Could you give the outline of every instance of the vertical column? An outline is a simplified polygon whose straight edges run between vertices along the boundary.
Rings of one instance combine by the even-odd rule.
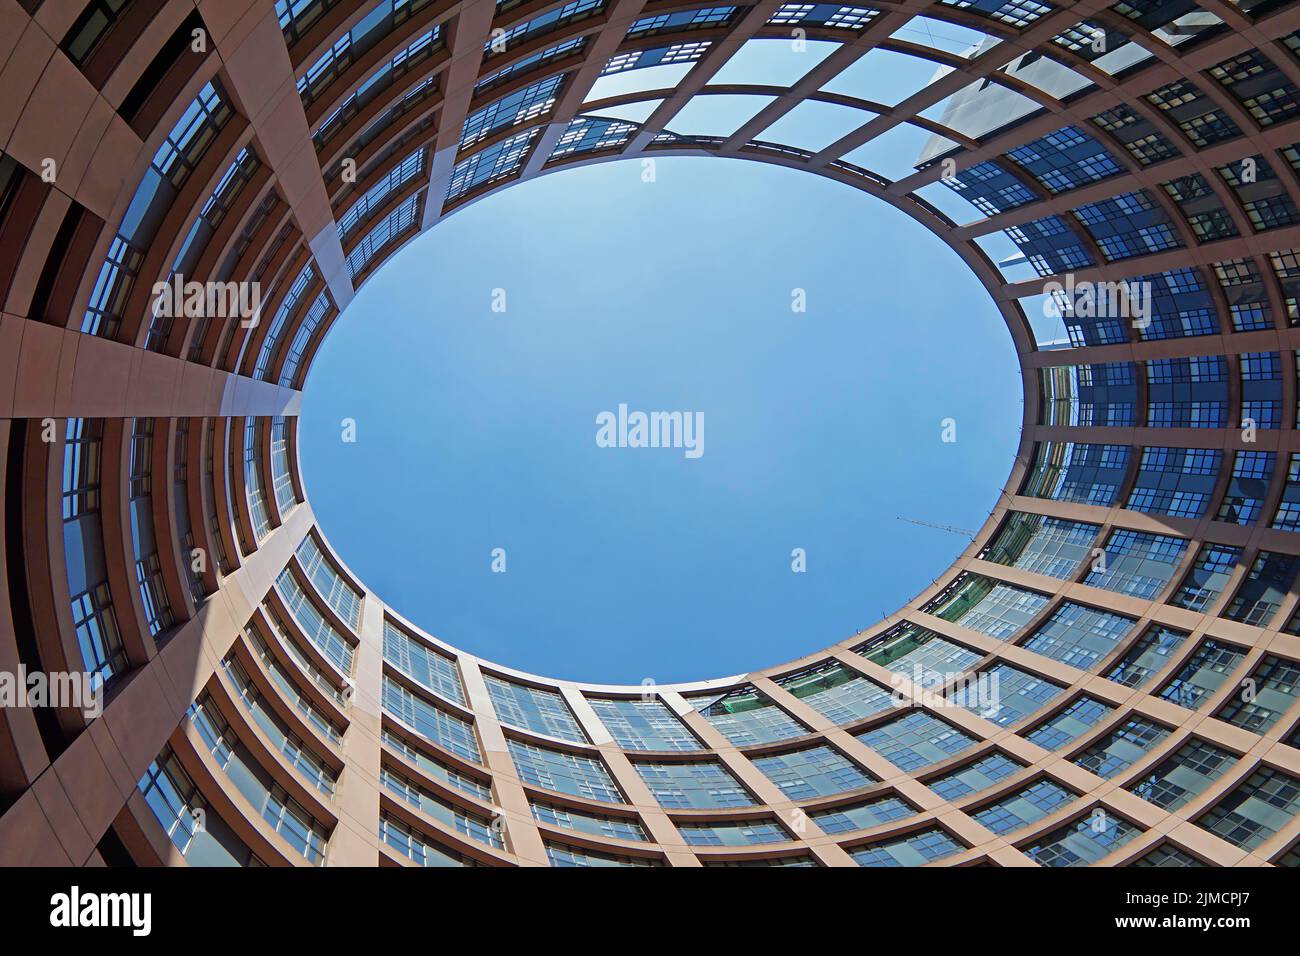
[[[544,844],[534,821],[527,797],[517,776],[501,725],[496,719],[490,696],[477,660],[463,654],[460,658],[460,669],[468,706],[476,715],[475,722],[482,748],[484,762],[492,774],[495,795],[506,824],[506,833],[510,846],[522,865],[549,866]]]

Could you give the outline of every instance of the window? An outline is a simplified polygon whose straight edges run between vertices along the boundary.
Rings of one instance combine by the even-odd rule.
[[[1090,549],[1100,526],[1033,514],[1014,512],[1008,518],[994,543],[987,547],[981,557],[985,560],[1042,574],[1061,580],[1071,579],[1086,558],[1090,558]]]
[[[903,867],[922,866],[963,851],[965,847],[942,828],[934,827],[912,834],[849,850],[850,855],[858,865],[865,867]]]
[[[860,768],[827,744],[801,750],[772,755],[755,756],[751,758],[754,765],[779,787],[784,795],[793,800],[809,799],[820,796],[828,796],[868,786],[876,782],[876,778]]]
[[[1078,668],[1088,670],[1095,666],[1099,660],[1110,654],[1129,633],[1135,622],[1127,617],[1068,602],[1057,609],[1047,621],[1021,645],[1027,649]]]
[[[638,762],[633,765],[660,805],[666,809],[707,809],[751,806],[756,802],[730,772],[720,763],[713,761],[691,761],[693,762],[654,763]]]
[[[100,509],[100,479],[103,425],[102,419],[67,419],[63,457],[62,482],[62,505],[64,554],[74,629],[81,656],[81,664],[97,688],[127,669],[128,660],[118,627],[108,583]]]
[[[187,715],[205,744],[214,761],[226,774],[232,784],[253,806],[267,825],[313,865],[323,865],[327,835],[323,825],[285,791],[262,766],[237,736],[210,696],[205,692],[189,708]]]
[[[750,846],[790,841],[791,837],[775,819],[762,820],[713,822],[678,822],[677,827],[686,843],[692,846]]]
[[[795,697],[803,700],[834,723],[845,724],[869,717],[888,709],[894,705],[892,692],[857,674],[842,664],[831,661],[779,679],[777,683]]]
[[[1140,829],[1117,815],[1098,808],[1089,814],[1061,827],[1021,848],[1024,853],[1040,865],[1054,867],[1084,866],[1096,863],[1140,833]]]
[[[384,659],[424,687],[464,705],[465,699],[459,673],[454,658],[432,646],[416,639],[387,619],[384,622]]]
[[[880,798],[811,813],[810,817],[821,830],[829,834],[839,834],[871,828],[913,816],[917,811],[908,803],[899,797],[893,795]]]
[[[359,629],[361,616],[361,594],[344,578],[327,557],[314,535],[308,534],[301,542],[296,552],[297,557],[307,577],[318,593],[343,621],[355,631]]]
[[[1267,627],[1292,588],[1300,571],[1300,557],[1261,551],[1223,616],[1233,620],[1259,627]]]
[[[997,750],[957,769],[927,781],[925,785],[949,802],[990,788],[1000,781],[1024,769],[1024,765]]]
[[[993,802],[971,811],[970,815],[979,823],[997,835],[1003,835],[1025,827],[1057,812],[1075,800],[1078,794],[1048,778],[1039,779]]]
[[[191,866],[259,866],[264,865],[202,796],[193,781],[168,746],[149,765],[137,786],[146,803],[172,843]]]
[[[743,746],[799,737],[808,733],[807,729],[777,707],[771,700],[751,686],[746,685],[721,695],[689,698],[689,702],[734,745]]]
[[[966,709],[1002,727],[1014,724],[1047,706],[1064,689],[1056,684],[1005,663],[996,663],[991,667],[974,675],[968,680],[949,689],[947,696],[949,703]]]
[[[635,819],[598,815],[533,800],[530,804],[533,816],[540,823],[596,836],[645,842],[648,838],[643,828]]]
[[[1159,696],[1192,710],[1197,709],[1217,693],[1245,656],[1245,651],[1235,646],[1221,642],[1216,639],[1207,639],[1200,645],[1192,656],[1169,682],[1160,691]]]
[[[1237,755],[1206,741],[1193,738],[1127,788],[1141,798],[1165,810],[1175,810],[1192,801],[1214,781],[1223,775],[1237,761]]]
[[[1150,680],[1152,676],[1166,665],[1173,654],[1186,638],[1186,634],[1154,624],[1123,656],[1119,662],[1106,674],[1107,678],[1129,688],[1141,687]]]
[[[1093,569],[1084,580],[1086,584],[1142,598],[1153,598],[1162,591],[1170,581],[1187,545],[1186,541],[1175,537],[1121,529],[1117,529],[1111,533],[1098,562],[1094,562]]]
[[[510,738],[506,742],[520,778],[525,784],[606,803],[624,803],[624,798],[599,758],[540,747]]]
[[[384,744],[418,768],[425,775],[442,781],[459,790],[486,802],[491,799],[491,791],[488,785],[476,778],[470,776],[431,755],[426,747],[417,744],[405,737],[388,729],[384,729],[382,738]]]
[[[924,767],[950,758],[974,745],[976,741],[958,729],[922,710],[913,710],[907,714],[856,735],[859,740],[905,771],[912,772]]]
[[[514,682],[485,673],[484,678],[498,720],[510,726],[577,743],[587,743],[588,739],[560,693]]]
[[[1196,819],[1197,824],[1242,849],[1253,851],[1290,823],[1300,808],[1300,780],[1267,766],[1260,768],[1223,798],[1207,813]]]
[[[1237,565],[1241,554],[1241,548],[1206,543],[1201,549],[1192,567],[1188,572],[1180,588],[1170,600],[1170,604],[1196,611],[1206,611],[1216,603]]]
[[[1064,709],[1024,734],[1027,739],[1049,750],[1059,750],[1088,732],[1092,727],[1106,719],[1114,708],[1107,704],[1094,698],[1084,695],[1074,700]]]
[[[1272,655],[1267,655],[1256,669],[1216,715],[1220,719],[1259,734],[1267,732],[1293,705],[1297,696],[1297,685],[1300,681],[1300,664]]]
[[[480,865],[469,858],[437,843],[433,838],[414,828],[385,811],[380,811],[379,836],[380,841],[423,867],[455,867]]]
[[[288,610],[301,630],[322,655],[345,675],[351,675],[354,656],[354,645],[329,622],[317,607],[290,568],[286,567],[277,578],[276,589]]]
[[[956,624],[1002,640],[1013,637],[1047,605],[1049,599],[1046,595],[977,575],[963,573],[957,580],[921,610]]]
[[[983,655],[940,636],[934,632],[906,621],[853,649],[867,660],[901,674],[905,674],[918,686],[928,688],[944,684],[979,660]]]
[[[690,751],[702,749],[700,743],[675,714],[660,700],[635,700],[590,698],[589,702],[602,722],[620,746],[626,749],[657,751]]]
[[[480,749],[471,723],[437,706],[433,702],[415,694],[408,688],[386,675],[383,680],[382,702],[384,710],[401,720],[422,736],[440,745],[463,759],[476,763],[482,763]]]
[[[493,819],[481,813],[458,806],[428,790],[404,774],[385,766],[380,770],[380,783],[385,789],[423,812],[476,841],[498,849],[504,848],[500,818]]]
[[[1205,864],[1170,843],[1164,843],[1128,865],[1142,867],[1203,867]]]
[[[222,662],[222,667],[238,691],[236,697],[250,713],[254,722],[278,749],[285,762],[315,787],[328,796],[333,796],[336,779],[336,772],[278,716],[273,706],[268,703],[232,652]]]
[[[1093,773],[1105,778],[1114,776],[1145,757],[1146,753],[1168,736],[1169,729],[1144,717],[1134,716],[1126,720],[1123,724],[1074,758],[1074,763]]]
[[[548,858],[552,867],[644,866],[660,866],[664,865],[660,860],[643,857],[608,853],[561,844],[548,841],[545,845]]]

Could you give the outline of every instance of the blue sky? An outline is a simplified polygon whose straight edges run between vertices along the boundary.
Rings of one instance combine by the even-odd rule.
[[[512,187],[459,212],[402,250],[365,286],[327,338],[308,378],[300,427],[303,478],[324,533],[354,571],[397,610],[439,637],[485,658],[556,678],[632,684],[713,678],[776,664],[843,639],[905,603],[964,548],[964,538],[895,520],[900,515],[976,529],[990,511],[1012,463],[1021,412],[1019,379],[1009,335],[986,293],[943,243],[891,207],[839,183],[741,160],[659,158],[655,182],[644,182],[636,160],[566,171]],[[692,461],[680,449],[598,448],[595,416],[622,403],[634,410],[703,412],[706,453]],[[941,442],[941,420],[957,419],[957,442]],[[806,549],[807,572],[791,572],[793,548]],[[356,419],[356,443],[341,441],[343,418]],[[494,548],[506,549],[506,573],[492,573]],[[807,312],[791,311],[794,289],[806,290]],[[492,312],[493,289],[505,290],[506,312]],[[788,135],[818,135],[816,119]]]

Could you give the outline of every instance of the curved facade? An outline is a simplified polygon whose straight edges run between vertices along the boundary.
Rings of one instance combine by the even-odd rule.
[[[1300,856],[1300,445],[1296,433],[1300,300],[1300,5],[1270,0],[1040,3],[1033,0],[906,0],[864,6],[773,2],[711,6],[671,0],[369,0],[0,0],[0,538],[0,673],[89,675],[103,708],[6,705],[0,711],[0,864],[480,865],[1295,865]],[[998,504],[963,555],[922,594],[877,626],[800,659],[739,677],[673,686],[588,686],[527,674],[456,650],[390,611],[320,536],[297,471],[295,432],[301,389],[322,338],[365,280],[408,240],[479,197],[524,179],[591,161],[722,155],[805,169],[895,205],[949,244],[983,283],[1007,321],[1024,379],[1023,438]],[[762,41],[836,43],[836,48],[789,88],[711,81],[737,49]],[[827,84],[866,57],[932,60],[935,78],[895,104],[827,92]],[[847,112],[852,130],[815,154],[762,139],[774,121],[815,100]],[[725,138],[677,135],[673,119],[694,96],[762,95],[754,117]],[[933,136],[906,174],[891,179],[846,157],[906,123]],[[672,86],[590,100],[599,77],[670,64],[690,64]],[[1021,302],[1053,288],[1069,303],[1061,341],[1037,342]],[[962,54],[927,41],[951,23],[985,37]],[[643,99],[658,102],[643,123],[595,115]],[[983,247],[1003,231],[1024,259],[995,263]],[[260,290],[260,320],[246,322],[240,291]],[[1093,309],[1083,291],[1119,292]]]

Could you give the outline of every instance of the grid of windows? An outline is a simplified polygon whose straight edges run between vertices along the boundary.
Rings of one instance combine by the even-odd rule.
[[[401,720],[425,738],[436,743],[465,760],[480,764],[482,757],[472,724],[416,694],[402,684],[385,675],[383,682],[382,699],[384,710]]]
[[[856,735],[858,739],[903,770],[911,772],[952,757],[974,745],[976,741],[961,731],[925,711],[914,710],[903,716],[892,720]]]
[[[309,534],[303,540],[295,553],[308,579],[314,586],[318,594],[354,632],[360,627],[362,597],[360,593],[352,586],[330,562],[314,536]]]
[[[850,855],[858,865],[865,867],[900,867],[922,866],[961,852],[965,848],[945,830],[937,826],[908,835],[849,850]]]
[[[1057,867],[1068,867],[1088,865],[1097,862],[1139,834],[1140,829],[1126,820],[1101,808],[1097,808],[1089,814],[1061,827],[1021,848],[1022,852],[1042,866]]]
[[[1283,616],[1287,633],[1300,633],[1300,612],[1293,607],[1300,561],[1276,532],[1300,531],[1300,455],[1289,455],[1285,483],[1271,484],[1278,464],[1276,451],[1231,451],[1232,474],[1220,476],[1225,450],[1235,443],[1208,434],[1203,441],[1221,448],[1183,448],[1188,436],[1170,433],[1170,447],[1139,448],[1117,445],[1039,442],[1022,489],[1025,496],[1098,506],[1121,505],[1131,511],[1179,519],[1206,518],[1239,525],[1269,524],[1253,536],[1203,524],[1207,532],[1239,543],[1224,544],[1127,528],[1122,513],[1097,566],[1083,570],[1100,526],[1040,515],[1012,514],[981,557],[1004,566],[1065,581],[1081,579],[1090,586],[1145,599],[1166,598],[1174,609],[1211,614],[1254,628],[1277,628]],[[1299,664],[1262,650],[1283,648],[1239,635],[1242,647],[1199,634],[1193,648],[1183,634],[1153,622],[1139,638],[1129,617],[1071,602],[1056,604],[1045,593],[964,572],[925,612],[1049,658],[1088,670],[1116,657],[1105,678],[1120,686],[1149,690],[1168,701],[1198,711],[1257,734],[1270,733],[1292,746],[1300,737],[1293,715]],[[1196,83],[1181,79],[1149,92],[1145,102],[1183,133],[1175,144],[1138,112],[1121,104],[1087,122],[1080,120],[1030,142],[1006,145],[1000,161],[978,163],[960,174],[960,190],[988,216],[1036,201],[1035,192],[1063,193],[1123,172],[1111,151],[1118,142],[1144,166],[1242,136],[1243,115],[1261,130],[1300,115],[1300,94],[1267,46],[1246,50],[1218,63],[1206,57]],[[1104,190],[1089,190],[1091,202],[1047,216],[1027,215],[1007,232],[1032,267],[1044,274],[1176,248],[1186,234],[1183,221],[1171,222],[1167,213],[1177,207],[1196,239],[1205,242],[1233,236],[1248,222],[1256,234],[1300,221],[1290,194],[1300,165],[1300,152],[1273,144],[1277,152],[1250,156],[1164,182],[1164,176],[1144,178],[1144,189],[1107,197]],[[116,338],[122,332],[133,285],[158,247],[179,248],[172,270],[197,261],[246,185],[266,177],[252,148],[239,149],[236,159],[202,161],[235,111],[217,80],[202,88],[167,133],[134,193],[127,184],[125,215],[116,227],[110,222],[98,248],[108,247],[82,318],[82,332]],[[1127,361],[1043,368],[1046,425],[1065,428],[1139,425],[1139,394],[1146,399],[1146,425],[1152,428],[1210,428],[1236,432],[1235,411],[1247,429],[1280,430],[1294,421],[1283,397],[1284,375],[1294,358],[1273,351],[1233,351],[1229,356],[1203,355],[1148,358],[1141,368]],[[1044,721],[1039,717],[1067,699],[1062,686],[1009,664],[996,664],[969,675],[983,655],[909,622],[856,648],[863,657],[930,688],[959,681],[947,699],[1003,726],[1040,721],[1021,735],[1106,778],[1140,765],[1171,731],[1142,717],[1129,716],[1097,740],[1084,740],[1109,719],[1111,708],[1096,698],[1079,696]],[[1251,246],[1250,257],[1175,269],[1140,278],[1157,286],[1151,324],[1065,322],[1072,345],[1095,345],[1236,333],[1239,348],[1264,347],[1271,330],[1300,324],[1300,251]],[[346,675],[353,669],[354,634],[360,624],[361,594],[336,570],[310,535],[298,550],[299,568],[287,567],[276,581],[276,590],[298,627],[285,629],[274,595],[262,610],[271,619],[267,639],[256,630],[267,626],[259,614],[245,637],[265,673],[297,711],[327,740],[339,741],[346,726],[316,703],[318,689],[346,711],[348,682],[297,644],[299,627],[322,657]],[[485,62],[521,48],[540,51],[496,71],[478,84],[476,99],[487,105],[469,114],[462,145],[472,148],[492,139],[500,140],[454,166],[447,196],[455,200],[518,171],[543,125],[512,136],[510,127],[539,119],[552,105],[566,76],[556,75],[534,82],[524,71],[550,72],[549,62],[579,51],[590,38],[547,43],[546,34],[606,10],[606,0],[574,0],[524,22],[484,46]],[[83,664],[99,684],[115,678],[129,667],[109,587],[99,501],[99,463],[103,422],[73,418],[63,447],[63,529],[72,623]],[[925,768],[976,743],[927,711],[886,715],[892,701],[885,687],[834,660],[779,679],[783,689],[836,723],[876,722],[858,736],[900,764]],[[233,571],[221,542],[235,529],[237,541],[250,555],[294,505],[287,419],[278,417],[221,420],[232,432],[228,443],[214,442],[216,422],[209,423],[205,444],[227,448],[237,476],[224,484],[210,461],[207,471],[213,490],[234,492],[242,463],[248,513],[223,529],[214,508],[204,532],[221,572]],[[466,699],[454,658],[386,623],[384,657],[392,669],[384,684],[384,709],[466,760],[480,759],[473,725],[459,717]],[[311,263],[288,289],[270,329],[237,342],[234,331],[197,329],[190,355],[216,367],[254,364],[253,376],[288,385],[294,381],[311,339],[336,312],[325,290],[312,298],[324,280]],[[140,638],[146,651],[173,622],[153,521],[154,420],[128,418],[129,458],[123,471],[128,483],[129,551],[136,577],[126,579],[131,621],[122,618],[135,658]],[[1285,826],[1296,810],[1293,778],[1252,764],[1253,775],[1197,821],[1241,846]],[[425,201],[414,194],[377,224],[371,222],[397,189],[424,173],[424,147],[414,172],[397,167],[384,183],[359,198],[345,189],[349,210],[339,221],[351,249],[348,261],[355,277],[418,222]],[[261,782],[254,766],[241,767],[247,757],[211,698],[201,697],[189,714],[219,762],[257,780],[265,819],[313,863],[324,853],[324,839],[286,795]],[[377,0],[346,35],[327,45],[319,58],[298,68],[303,104],[314,105],[384,37],[432,0]],[[1179,808],[1206,792],[1240,758],[1206,741],[1191,739],[1173,755],[1145,768],[1138,780],[1122,778],[1121,785],[1161,808]],[[808,729],[752,685],[697,701],[701,711],[735,746],[752,747],[806,735]],[[620,745],[628,749],[698,751],[702,746],[662,700],[601,699],[590,703]],[[561,694],[488,675],[494,708],[507,725],[581,744],[589,740]],[[221,662],[243,705],[230,717],[245,713],[278,748],[279,755],[325,793],[332,789],[331,771],[265,704],[247,671],[247,655]],[[1086,861],[1101,848],[1108,854],[1137,828],[1105,811],[1101,827],[1093,816],[1050,834],[1024,850],[1049,865]],[[1207,49],[1226,30],[1216,14],[1177,16],[1162,5],[1123,2],[1113,11],[1151,30],[1168,46]],[[128,5],[118,0],[93,0],[63,37],[63,50],[90,76],[95,54]],[[627,34],[637,43],[654,34],[693,29],[719,30],[747,13],[746,7],[722,6],[639,16]],[[778,7],[768,22],[859,30],[879,14],[874,9],[791,2]],[[637,124],[578,116],[561,136],[553,157],[621,145],[633,136]],[[440,28],[425,32],[362,83],[321,125],[321,132],[362,104],[358,94],[380,91],[398,72],[442,42]],[[614,54],[604,72],[699,60],[715,40],[651,44]],[[1031,0],[939,0],[946,5],[1021,29],[1052,10]],[[809,746],[806,740],[798,751],[748,757],[791,779],[781,787],[815,786],[805,780],[827,755],[851,764],[828,746]],[[293,224],[281,223],[274,243],[256,252],[256,263],[240,261],[251,237],[219,267],[226,273],[256,265],[249,275],[264,275],[283,253],[292,261],[304,248]],[[276,0],[276,13],[288,43],[302,38],[338,0]],[[1053,43],[1097,64],[1109,76],[1147,59],[1147,53],[1131,49],[1119,57],[1093,57],[1087,48],[1091,25],[1083,23],[1059,32]],[[995,753],[931,782],[956,795],[1001,771],[1016,773],[1020,765]],[[380,835],[396,849],[400,832],[406,856],[438,856],[441,852],[399,819],[384,816]],[[140,786],[158,800],[165,788],[181,793],[175,758],[161,754]],[[184,242],[156,233],[181,195],[193,210],[208,196],[198,217],[180,217]],[[185,349],[167,322],[155,322],[142,340],[146,348],[174,353]],[[976,812],[988,812],[990,829],[1007,833],[1006,806],[1034,790],[1032,783]],[[422,744],[391,734],[392,759],[401,741],[405,761],[432,761]],[[1239,0],[1239,13],[1254,22],[1275,9],[1270,0]],[[1168,843],[1141,859],[1184,863],[1195,858]],[[195,543],[187,516],[172,530],[185,551]],[[1193,350],[1214,351],[1214,342],[1203,341],[1142,355]],[[587,854],[559,842],[548,849],[553,859]],[[483,780],[463,776],[462,791],[491,793]],[[431,111],[410,133],[428,136],[434,124]],[[698,755],[694,763],[645,763],[646,768],[707,766]],[[906,807],[884,799],[854,806],[880,805],[883,815]],[[0,192],[0,215],[8,212],[12,195],[7,184]],[[172,477],[177,502],[188,499],[183,478]],[[569,760],[585,759],[575,752],[533,748]],[[908,737],[908,723],[930,722],[915,740]],[[1300,32],[1280,42],[1300,55]],[[522,0],[500,0],[498,14],[522,6]],[[263,211],[283,210],[283,200],[268,196]],[[1123,49],[1128,38],[1109,29],[1106,36]],[[1155,618],[1181,619],[1156,605],[1150,611]],[[1268,257],[1270,275],[1262,276],[1255,255]],[[76,216],[65,219],[63,240],[71,237]],[[372,171],[400,155],[373,157]],[[226,848],[232,858],[256,863],[255,857]],[[190,580],[196,601],[205,589],[203,581]],[[878,847],[857,847],[854,852],[870,859]],[[350,242],[363,226],[375,226],[358,243]],[[291,329],[296,330],[290,355],[283,348]],[[611,816],[628,834],[635,823]],[[1278,505],[1272,516],[1263,513],[1265,499]],[[387,789],[415,806],[421,805],[389,785]],[[201,803],[202,796],[191,792],[181,802]],[[139,103],[122,107],[128,122]],[[1027,657],[1007,648],[1005,655],[1023,662]],[[184,430],[177,430],[177,449],[184,448]],[[459,773],[446,764],[445,781]],[[844,162],[835,167],[845,172],[858,168]],[[407,139],[401,152],[409,152],[416,139]],[[1148,528],[1161,526],[1159,519],[1142,522]],[[178,829],[187,847],[195,840]],[[1175,588],[1175,571],[1187,567]],[[166,128],[147,138],[155,144]],[[970,185],[985,182],[988,194]],[[1278,551],[1257,551],[1259,542]],[[1181,529],[1192,522],[1167,522]],[[1108,134],[1102,147],[1098,127]],[[988,772],[973,769],[989,761]],[[560,809],[547,810],[558,822]]]
[[[445,696],[461,704],[465,705],[465,695],[455,660],[434,647],[416,639],[387,619],[384,621],[383,650],[384,659],[422,686]]]
[[[509,738],[507,744],[517,772],[525,784],[605,803],[624,803],[623,796],[599,758],[547,748]]]
[[[660,699],[641,700],[590,698],[589,702],[601,721],[620,746],[627,749],[653,751],[689,751],[702,749],[702,745],[671,710]]]
[[[587,743],[588,739],[567,704],[559,693],[511,681],[487,673],[483,675],[497,718],[503,723],[518,728],[577,743]]]
[[[927,786],[946,800],[951,801],[986,790],[1023,769],[1024,765],[998,751],[994,751],[957,769],[927,781]]]
[[[1127,719],[1123,724],[1076,756],[1073,762],[1093,773],[1106,778],[1114,776],[1145,757],[1147,753],[1169,735],[1169,729],[1144,717],[1134,716]]]
[[[1270,767],[1261,767],[1213,806],[1208,812],[1196,819],[1197,824],[1242,849],[1254,850],[1290,823],[1300,809],[1300,780]]]
[[[600,815],[533,800],[530,804],[533,816],[540,823],[595,836],[643,842],[648,839],[644,828],[633,819]]]
[[[1237,761],[1237,755],[1206,741],[1193,738],[1172,755],[1159,763],[1127,788],[1141,798],[1165,810],[1174,810],[1192,801],[1214,781],[1223,775]]]
[[[721,763],[710,760],[685,762],[638,762],[633,764],[641,778],[660,805],[666,809],[714,809],[750,806],[756,802],[750,794]]]
[[[1003,835],[1022,828],[1045,818],[1069,805],[1076,799],[1077,794],[1053,780],[1046,778],[1041,778],[993,802],[971,811],[972,817],[995,834]]]
[[[807,729],[779,708],[767,697],[751,686],[746,685],[719,696],[689,698],[690,703],[735,746],[745,746],[799,737],[808,733]]]
[[[1093,668],[1100,659],[1110,654],[1129,633],[1135,623],[1131,618],[1073,603],[1067,601],[1021,646],[1045,656],[1084,670]]]
[[[899,797],[890,796],[815,812],[808,815],[820,829],[829,834],[838,834],[867,829],[904,819],[918,812],[908,803]]]
[[[750,759],[754,765],[778,786],[784,795],[793,800],[809,799],[820,796],[829,796],[872,785],[877,780],[827,744],[815,747],[772,755],[755,756]]]
[[[760,820],[716,822],[677,822],[677,828],[687,844],[693,846],[746,846],[785,842],[791,837],[775,819]]]
[[[780,678],[777,683],[796,698],[803,700],[834,723],[845,724],[872,716],[894,706],[893,693],[837,662],[826,662],[795,674]]]
[[[1049,599],[1046,595],[977,575],[965,573],[922,609],[926,612],[989,636],[1004,640],[1013,637],[1047,605]]]
[[[918,686],[928,688],[946,683],[959,673],[965,671],[983,656],[979,653],[957,644],[925,628],[905,622],[857,647],[855,651],[867,660],[900,674],[904,674]]]

